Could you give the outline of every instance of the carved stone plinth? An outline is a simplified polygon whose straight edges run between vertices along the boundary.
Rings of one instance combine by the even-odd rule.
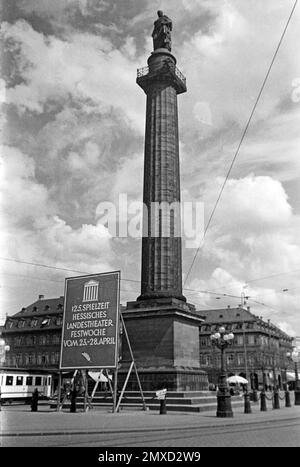
[[[207,373],[199,369],[199,324],[203,320],[194,311],[194,307],[175,299],[157,299],[146,303],[136,302],[129,302],[126,311],[122,313],[137,367],[143,390],[149,391],[164,387],[173,391],[189,391],[208,390]],[[119,381],[124,380],[126,372],[130,358],[129,350],[125,338],[122,342],[122,354],[121,369],[119,373]],[[128,390],[138,390],[135,375],[133,374],[127,387]]]

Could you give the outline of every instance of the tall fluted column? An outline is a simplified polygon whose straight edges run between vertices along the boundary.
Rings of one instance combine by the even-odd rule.
[[[139,71],[137,82],[147,94],[144,173],[144,184],[143,201],[148,213],[144,213],[143,225],[144,235],[142,242],[142,258],[141,295],[138,300],[157,298],[175,298],[186,301],[182,293],[182,262],[180,220],[180,184],[177,94],[186,92],[185,79],[177,69],[175,57],[165,49],[158,49],[153,52],[148,60],[149,67]]]
[[[154,50],[148,60],[148,66],[138,70],[137,83],[144,91],[147,97],[144,160],[144,183],[143,198],[144,204],[142,252],[141,293],[137,300],[128,303],[122,314],[144,391],[151,391],[155,388],[165,387],[171,391],[181,391],[208,390],[208,375],[200,369],[199,352],[199,326],[203,319],[196,310],[194,304],[188,303],[182,293],[182,274],[180,189],[177,94],[186,92],[185,78],[176,67],[176,59],[171,53],[171,40],[172,22],[162,11],[158,11],[158,18],[154,23],[154,29],[152,34]],[[122,368],[117,381],[127,381],[127,363],[130,357],[130,350],[127,342],[123,337],[122,348]],[[132,378],[129,382],[131,390],[136,390],[136,380]]]

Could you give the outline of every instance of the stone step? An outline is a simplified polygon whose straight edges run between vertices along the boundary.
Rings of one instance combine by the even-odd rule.
[[[190,405],[210,403],[214,403],[216,400],[216,396],[196,397],[188,399],[178,398],[167,396],[167,404],[178,405]],[[130,397],[124,396],[122,399],[122,403],[133,404],[137,404],[141,402],[141,397]],[[93,398],[93,402],[98,403],[112,401],[112,397],[105,398],[97,396]],[[148,403],[152,403],[156,400],[152,397],[144,397],[144,400]]]
[[[187,398],[199,397],[206,396],[215,396],[216,398],[216,391],[187,391],[181,392],[171,391],[167,391],[167,397],[173,397],[186,399]],[[125,391],[124,395],[131,397],[138,397],[140,396],[140,392],[138,391]],[[154,397],[156,392],[157,391],[143,391],[144,398],[145,397]],[[102,394],[97,392],[96,392],[96,394]]]
[[[208,411],[217,410],[217,401],[214,403],[191,405],[182,405],[184,404],[176,405],[166,405],[167,412],[201,412]],[[120,410],[125,409],[135,409],[135,410],[143,408],[142,404],[133,404],[121,403]],[[92,403],[93,410],[104,408],[112,408],[112,402],[100,403],[96,403]],[[160,401],[157,401],[157,403],[146,403],[147,410],[155,410],[159,412],[160,408]],[[243,407],[244,402],[240,400],[231,401],[232,408],[233,410],[238,407]],[[83,402],[78,402],[75,407],[79,410],[83,409]],[[70,401],[63,404],[63,409],[70,409]],[[50,408],[56,408],[56,404],[51,404]]]

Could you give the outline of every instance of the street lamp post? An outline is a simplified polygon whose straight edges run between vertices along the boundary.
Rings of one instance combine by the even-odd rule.
[[[233,417],[233,414],[231,404],[231,398],[227,382],[225,369],[224,358],[224,352],[226,348],[232,344],[234,336],[232,332],[227,334],[224,327],[220,327],[218,332],[210,336],[212,344],[221,350],[221,364],[220,373],[218,381],[217,404],[217,417]]]
[[[295,405],[300,405],[300,383],[298,373],[298,364],[300,360],[300,354],[298,349],[294,348],[292,352],[293,353],[287,352],[287,357],[291,359],[294,363],[295,371],[295,388],[294,392],[295,398]]]
[[[277,384],[276,374],[275,363],[275,355],[274,353],[273,360],[273,379],[274,383],[273,392],[273,408],[276,409],[280,409],[279,398],[279,392]]]

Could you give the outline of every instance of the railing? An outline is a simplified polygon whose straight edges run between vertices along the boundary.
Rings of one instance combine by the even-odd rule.
[[[150,67],[146,66],[145,67],[137,69],[137,77],[139,78],[144,76],[148,74],[149,72],[149,68]]]
[[[150,67],[147,66],[137,69],[137,77],[139,78],[145,76],[149,73],[149,68]],[[175,74],[185,85],[186,83],[186,79],[185,77],[179,69],[175,66],[174,65]]]
[[[178,78],[182,80],[180,81],[183,81],[184,84],[186,84],[186,79],[185,77],[180,70],[176,67],[175,68],[175,73]]]

